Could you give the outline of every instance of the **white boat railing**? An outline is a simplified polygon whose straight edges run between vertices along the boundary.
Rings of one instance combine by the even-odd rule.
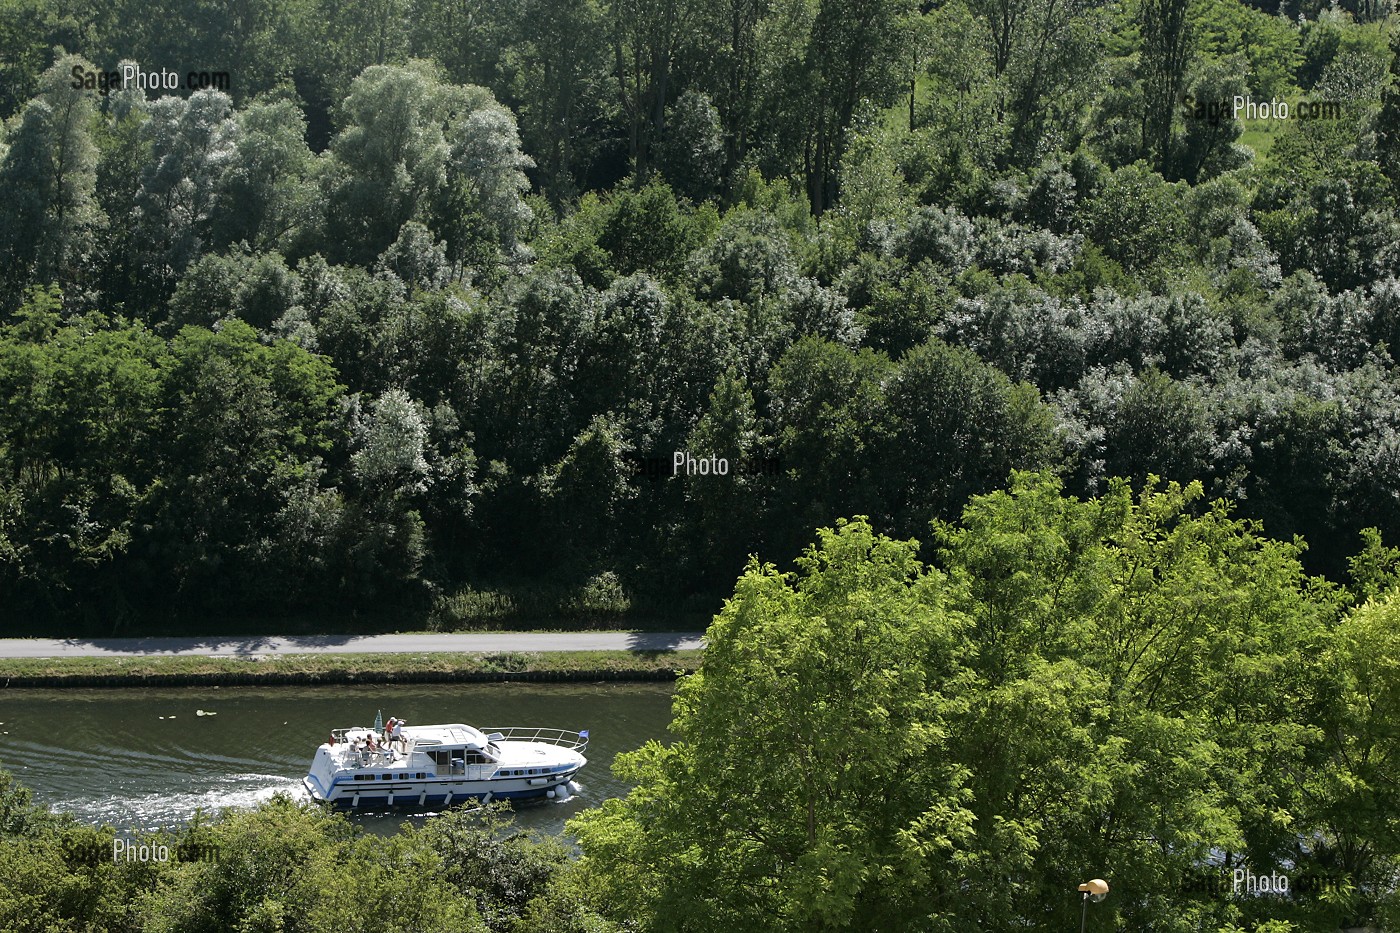
[[[579,751],[585,750],[589,740],[589,730],[578,732],[559,729],[512,726],[484,728],[480,730],[492,741],[540,742]]]
[[[484,728],[479,730],[491,741],[508,741],[539,742],[580,751],[586,750],[589,739],[588,729],[580,732],[558,729],[522,726]],[[338,746],[347,746],[351,744],[350,733],[366,733],[378,735],[371,729],[363,726],[331,730]]]

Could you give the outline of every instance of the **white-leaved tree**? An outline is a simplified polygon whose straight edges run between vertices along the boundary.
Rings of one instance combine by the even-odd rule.
[[[134,240],[138,263],[155,293],[164,295],[187,266],[203,252],[220,183],[234,161],[240,129],[233,112],[232,98],[221,92],[204,89],[186,98],[165,95],[145,105],[150,118],[141,125],[141,134],[150,154],[135,200],[135,223],[139,234]]]
[[[328,229],[345,259],[367,263],[385,251],[409,221],[421,222],[444,244],[456,278],[496,259],[499,250],[513,251],[520,226],[532,216],[522,197],[529,186],[523,171],[534,163],[522,153],[514,115],[482,87],[446,85],[430,63],[416,61],[404,66],[372,66],[358,76],[338,112],[342,127],[331,143],[331,160],[325,175],[330,203]]]
[[[80,56],[61,54],[40,80],[40,93],[5,127],[6,148],[0,152],[0,265],[0,307],[14,307],[27,285],[56,283],[66,288],[81,287],[99,230],[106,221],[94,194],[98,152],[91,136],[95,92],[72,86],[71,70],[91,71],[94,67]]]
[[[211,239],[217,247],[243,241],[255,250],[297,251],[298,245],[317,228],[320,208],[315,176],[316,161],[306,142],[306,119],[292,99],[253,103],[236,115],[238,130],[227,172],[219,179]]]
[[[357,449],[350,460],[357,479],[367,487],[388,494],[399,492],[411,494],[424,492],[432,482],[431,469],[426,456],[428,444],[428,424],[421,407],[404,389],[396,388],[387,391],[371,404],[368,416],[360,419],[355,430]]]

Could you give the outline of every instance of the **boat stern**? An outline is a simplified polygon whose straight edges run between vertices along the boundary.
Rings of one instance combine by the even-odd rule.
[[[329,744],[323,744],[318,749],[307,775],[303,780],[303,784],[313,799],[319,801],[330,800],[330,790],[333,785],[337,765],[333,760]]]

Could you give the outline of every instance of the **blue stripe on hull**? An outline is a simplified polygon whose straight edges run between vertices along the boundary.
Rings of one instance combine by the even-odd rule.
[[[432,809],[441,808],[447,800],[447,794],[427,795],[423,803],[419,804],[417,795],[407,794],[395,794],[396,799],[392,807],[388,803],[388,795],[369,797],[361,795],[357,806],[353,802],[353,797],[341,797],[331,802],[335,808],[348,811],[394,809]],[[492,794],[493,799],[525,799],[544,798],[546,791],[554,788],[541,787],[523,791],[507,791]],[[452,794],[453,805],[464,804],[470,801],[480,801],[485,794],[471,794],[463,792]]]

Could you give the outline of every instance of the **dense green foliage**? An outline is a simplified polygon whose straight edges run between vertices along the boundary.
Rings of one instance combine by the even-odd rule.
[[[637,789],[575,819],[583,884],[599,911],[649,930],[962,930],[1072,929],[1080,911],[1075,885],[1091,876],[1108,878],[1115,893],[1094,911],[1096,929],[1183,931],[1249,929],[1316,931],[1400,922],[1400,819],[1399,590],[1348,610],[1349,596],[1301,569],[1297,546],[1268,540],[1220,501],[1193,516],[1199,485],[1148,488],[1136,497],[1119,481],[1096,500],[1067,499],[1050,476],[1019,474],[1010,491],[973,498],[960,525],[939,525],[937,568],[919,563],[916,544],[879,536],[862,519],[824,531],[790,574],[753,562],[712,627],[701,671],[683,682],[675,703],[674,744],[652,742],[617,765]],[[1292,875],[1291,896],[1234,894],[1230,867]],[[1395,569],[1394,554],[1373,556],[1374,566]]]
[[[1053,469],[1079,495],[1098,493],[1112,476],[1198,481],[1283,540],[1304,535],[1308,569],[1341,581],[1365,526],[1400,539],[1400,382],[1391,351],[1400,337],[1399,92],[1392,31],[1375,5],[1290,5],[1286,19],[1231,0],[1144,0],[1119,7],[1088,0],[959,0],[925,9],[906,2],[549,0],[458,7],[394,0],[363,10],[321,0],[242,4],[2,0],[0,13],[0,479],[0,613],[31,626],[97,632],[181,627],[191,619],[384,610],[449,623],[480,618],[471,607],[548,583],[561,595],[541,612],[598,618],[662,606],[709,615],[750,553],[786,563],[820,526],[863,513],[878,531],[909,538],[1021,469]],[[120,65],[230,71],[230,88],[153,96],[132,88],[73,88],[73,76]],[[1234,95],[1340,107],[1325,119],[1233,120]],[[670,476],[674,453],[726,458],[729,476]]]
[[[86,826],[32,804],[29,792],[0,771],[0,868],[7,880],[0,894],[6,930],[16,933],[101,930],[105,933],[295,933],[339,929],[381,933],[436,931],[460,933],[529,933],[540,928],[526,921],[527,912],[548,909],[588,921],[589,911],[568,894],[568,851],[558,840],[513,829],[508,815],[493,810],[453,812],[420,829],[406,827],[391,838],[367,834],[340,817],[280,796],[250,811],[229,811],[170,833],[139,834]]]
[[[9,930],[204,931],[380,930],[613,933],[617,931],[1002,931],[1075,929],[1080,905],[1074,886],[1092,876],[1110,880],[1112,896],[1093,908],[1093,929],[1292,933],[1400,925],[1400,555],[1372,535],[1352,561],[1353,591],[1305,573],[1296,543],[1274,542],[1220,501],[1203,505],[1199,485],[1153,485],[1136,493],[1119,480],[1097,499],[1068,498],[1053,475],[1017,473],[1009,490],[972,498],[959,523],[934,527],[935,565],[917,560],[918,543],[879,536],[863,518],[822,530],[791,574],[753,561],[711,627],[699,672],[683,680],[674,702],[673,743],[653,742],[618,759],[616,772],[635,789],[571,820],[574,845],[518,833],[494,812],[455,811],[389,838],[362,835],[341,817],[282,799],[143,841],[170,847],[170,863],[113,861],[113,828],[82,826],[37,808],[0,772],[0,906]],[[1290,894],[1235,892],[1232,869],[1290,876]]]

